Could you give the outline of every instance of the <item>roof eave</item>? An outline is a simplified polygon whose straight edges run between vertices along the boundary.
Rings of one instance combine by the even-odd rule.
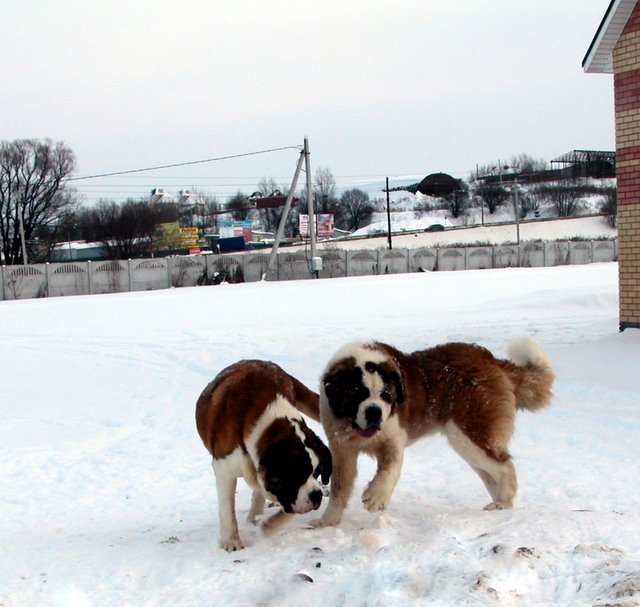
[[[583,70],[588,73],[613,73],[613,50],[638,0],[611,0],[603,18],[582,62]]]

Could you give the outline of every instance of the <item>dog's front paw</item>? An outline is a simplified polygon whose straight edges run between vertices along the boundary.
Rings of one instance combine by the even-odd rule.
[[[259,521],[259,520],[261,516],[262,518],[263,512],[258,513],[250,511],[247,515],[246,520],[248,524],[257,525]]]
[[[280,510],[262,522],[261,527],[264,534],[268,536],[288,522],[294,515],[291,513],[284,512],[283,510]]]
[[[388,507],[391,497],[389,492],[378,485],[372,482],[367,487],[363,493],[362,498],[362,502],[365,509],[370,512],[375,512],[384,510]]]
[[[337,526],[341,522],[342,514],[342,510],[335,509],[328,506],[321,518],[312,519],[309,523],[310,528],[317,528]]]
[[[226,538],[220,540],[220,547],[228,552],[233,552],[244,548],[239,536],[237,535]]]

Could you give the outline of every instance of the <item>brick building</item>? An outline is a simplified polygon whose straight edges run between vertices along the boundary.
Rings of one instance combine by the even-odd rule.
[[[582,63],[585,73],[613,73],[616,139],[617,214],[619,258],[620,330],[632,327],[640,328],[640,0],[611,0],[603,18]]]

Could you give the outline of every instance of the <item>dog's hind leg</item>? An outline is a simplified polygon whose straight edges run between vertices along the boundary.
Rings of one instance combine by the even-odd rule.
[[[508,509],[512,507],[514,498],[517,492],[517,479],[515,468],[510,460],[503,462],[498,462],[490,457],[485,455],[487,461],[483,468],[473,464],[470,464],[484,483],[493,501],[484,507],[485,510]]]
[[[492,499],[490,503],[485,506],[484,510],[508,509],[512,507],[517,490],[517,478],[514,466],[506,449],[501,449],[500,459],[489,454],[473,442],[455,423],[450,421],[445,425],[444,433],[453,448],[472,468],[482,480]]]
[[[483,469],[476,466],[470,464],[473,469],[478,475],[484,484],[492,499],[494,500],[496,499],[498,487],[497,484],[493,478],[488,472]]]
[[[496,486],[495,495],[491,495],[493,500],[483,508],[487,510],[508,509],[512,507],[515,496],[517,492],[517,478],[514,465],[510,459],[503,462],[498,462],[487,457],[489,463],[487,472],[492,478]]]

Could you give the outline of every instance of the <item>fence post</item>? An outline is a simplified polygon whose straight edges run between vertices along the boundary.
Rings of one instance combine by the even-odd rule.
[[[45,296],[48,297],[50,296],[50,289],[49,285],[50,281],[50,266],[49,262],[45,262]]]
[[[5,265],[1,265],[3,266],[0,266],[0,279],[2,283],[2,301],[6,300],[5,283]]]
[[[93,284],[92,277],[92,269],[91,260],[88,260],[87,263],[88,288],[88,292],[90,295],[93,294],[92,289]]]
[[[131,260],[130,257],[127,261],[128,277],[128,291],[131,292],[132,290],[132,273],[131,264]]]

